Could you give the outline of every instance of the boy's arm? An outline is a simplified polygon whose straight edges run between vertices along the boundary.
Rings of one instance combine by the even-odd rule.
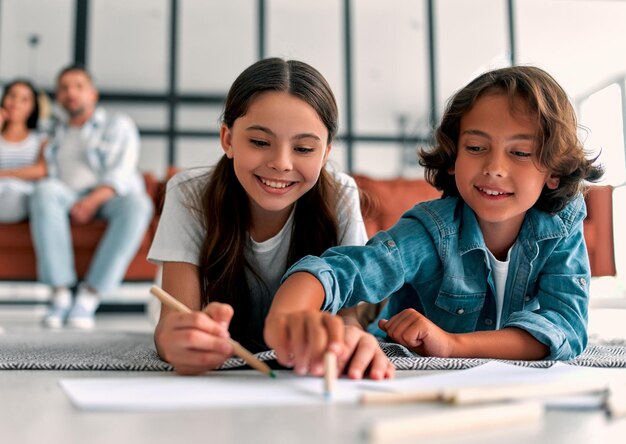
[[[529,333],[519,328],[506,328],[495,331],[482,331],[456,334],[446,332],[422,314],[413,309],[406,309],[389,319],[379,321],[380,328],[387,333],[390,338],[423,356],[432,356],[448,358],[490,358],[520,360],[538,360],[546,357],[550,351],[549,347],[536,339]]]
[[[324,301],[324,289],[319,280],[310,273],[302,272],[291,274],[280,287],[273,300],[267,319],[269,320],[272,315],[279,315],[286,314],[298,311],[310,310],[319,311]]]
[[[455,335],[452,357],[459,357],[472,358],[476,357],[485,358],[492,358],[514,360],[539,360],[544,358],[549,355],[550,351],[549,347],[535,339],[530,333],[518,328],[506,328],[496,331],[482,331]]]
[[[294,366],[295,372],[299,374],[318,373],[322,366],[323,356],[326,351],[334,352],[341,359],[345,353],[344,338],[344,325],[341,318],[320,310],[324,300],[324,290],[322,284],[311,274],[304,272],[299,272],[292,275],[282,284],[275,296],[265,322],[264,339],[267,345],[274,349],[279,363],[289,367]]]

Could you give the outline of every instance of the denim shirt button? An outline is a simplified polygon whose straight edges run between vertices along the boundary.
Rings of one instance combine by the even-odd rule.
[[[391,248],[395,247],[396,245],[395,241],[391,240],[387,240],[389,241],[386,241],[387,246]]]
[[[462,308],[460,308],[456,310],[456,313],[460,315],[464,314],[465,310]]]
[[[529,302],[531,298],[529,298],[531,297],[527,295],[524,297],[524,301],[527,302]]]
[[[493,324],[493,321],[490,319],[488,318],[484,320],[484,323],[489,326]]]
[[[586,279],[584,278],[579,278],[579,284],[583,287],[585,287],[587,283]]]

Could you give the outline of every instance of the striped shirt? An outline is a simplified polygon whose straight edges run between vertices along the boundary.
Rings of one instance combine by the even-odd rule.
[[[40,148],[41,140],[39,135],[35,131],[31,131],[26,139],[18,142],[12,142],[5,140],[0,134],[0,170],[18,168],[31,165],[35,163],[38,157]]]

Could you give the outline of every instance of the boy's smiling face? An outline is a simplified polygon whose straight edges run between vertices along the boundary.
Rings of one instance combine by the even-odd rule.
[[[500,92],[481,96],[473,106],[461,119],[455,166],[450,173],[455,175],[455,181],[461,197],[475,212],[483,233],[489,230],[511,233],[514,237],[518,233],[527,210],[531,208],[539,198],[544,186],[555,190],[558,186],[558,177],[553,176],[538,163],[537,156],[539,128],[538,124],[526,110],[526,105],[522,98],[516,98],[513,111],[508,97]]]

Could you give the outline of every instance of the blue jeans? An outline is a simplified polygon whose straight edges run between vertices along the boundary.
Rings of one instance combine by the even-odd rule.
[[[87,193],[77,193],[58,179],[48,178],[37,183],[30,201],[30,219],[31,233],[36,251],[38,275],[41,282],[56,287],[69,287],[76,284],[76,275],[71,234],[69,212],[73,205]],[[123,196],[117,196],[104,203],[97,212],[96,217],[107,220],[107,228],[98,246],[85,278],[86,283],[100,293],[115,289],[122,281],[129,264],[138,250],[153,213],[153,206],[150,197],[144,193],[131,193]]]
[[[33,182],[23,180],[14,178],[0,178],[0,223],[16,223],[28,218],[28,200],[34,188]]]

